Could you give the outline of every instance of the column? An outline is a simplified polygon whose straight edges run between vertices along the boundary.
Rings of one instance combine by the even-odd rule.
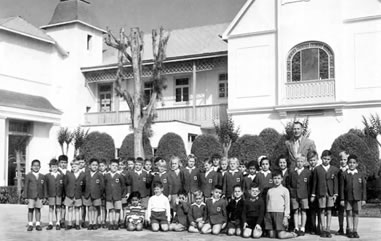
[[[192,85],[192,91],[193,103],[192,108],[193,106],[193,122],[195,122],[197,121],[196,112],[196,98],[197,100],[196,91],[196,69],[197,71],[196,66],[196,61],[193,61],[193,71],[192,82],[193,80]]]
[[[7,179],[6,181],[7,174],[6,176],[7,168],[6,162],[8,161],[7,154],[7,136],[6,123],[6,119],[5,117],[0,115],[0,186],[4,186],[7,185]]]

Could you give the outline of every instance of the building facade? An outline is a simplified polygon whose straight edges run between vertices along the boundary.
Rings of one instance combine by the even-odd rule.
[[[381,111],[381,32],[381,2],[376,0],[363,1],[353,0],[248,0],[222,36],[228,43],[228,52],[229,92],[228,111],[243,133],[259,134],[264,128],[271,127],[283,133],[285,124],[296,116],[301,119],[309,117],[310,137],[315,140],[319,152],[330,148],[335,138],[353,128],[363,128],[362,118]]]

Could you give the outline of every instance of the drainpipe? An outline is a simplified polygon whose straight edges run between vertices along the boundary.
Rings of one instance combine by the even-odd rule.
[[[280,84],[279,79],[280,81],[279,74],[279,36],[278,38],[279,32],[279,28],[278,9],[278,0],[274,0],[275,4],[275,105],[278,106],[279,104],[279,100],[280,90],[279,86]]]
[[[193,112],[193,117],[192,119],[194,124],[197,120],[196,113],[196,61],[193,61],[193,74],[192,78],[193,82],[192,87],[193,105],[192,104]]]

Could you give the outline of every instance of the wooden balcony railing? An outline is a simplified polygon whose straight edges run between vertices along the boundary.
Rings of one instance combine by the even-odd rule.
[[[311,103],[315,103],[330,102],[335,101],[335,82],[333,78],[328,80],[305,81],[291,82],[286,83],[286,89],[285,104]]]
[[[157,117],[155,120],[156,122],[161,121],[182,121],[191,123],[200,124],[204,128],[212,128],[214,120],[218,122],[227,119],[227,104],[221,104],[217,105],[205,105],[197,106],[194,113],[192,106],[157,108],[156,111]],[[131,124],[130,111],[121,111],[113,112],[103,112],[85,113],[85,124],[92,126],[97,125],[120,124]]]

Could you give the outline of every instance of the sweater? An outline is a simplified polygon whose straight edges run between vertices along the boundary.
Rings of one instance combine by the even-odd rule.
[[[230,200],[227,207],[228,221],[233,222],[234,222],[237,224],[241,224],[242,213],[243,209],[244,201],[242,196],[237,202],[235,199]]]
[[[290,214],[290,197],[288,189],[280,185],[269,189],[267,193],[266,206],[267,213],[268,212],[279,212],[283,213],[287,218]]]
[[[152,210],[157,212],[161,211],[165,211],[169,223],[171,218],[170,211],[170,204],[168,198],[163,194],[159,194],[161,195],[155,195],[149,198],[147,207],[146,216],[146,220],[150,220]]]
[[[261,224],[263,220],[265,212],[265,207],[264,202],[262,198],[257,198],[256,200],[246,199],[244,202],[242,213],[242,223],[246,223],[247,221],[247,219],[249,219],[257,217],[257,221],[256,224]]]

